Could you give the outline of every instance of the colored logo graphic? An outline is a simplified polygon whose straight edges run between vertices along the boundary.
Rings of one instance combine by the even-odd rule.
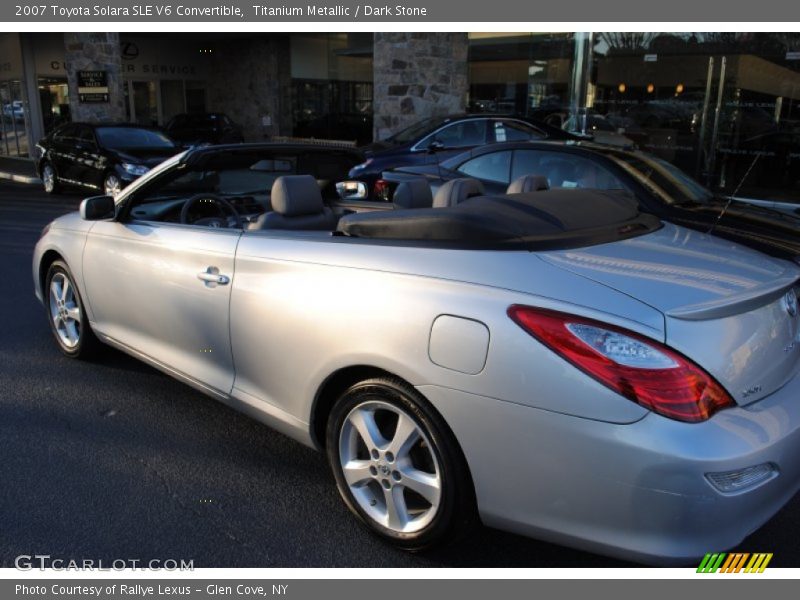
[[[748,573],[763,573],[773,556],[773,553],[707,553],[701,562],[696,572],[701,573],[737,573],[741,572]]]

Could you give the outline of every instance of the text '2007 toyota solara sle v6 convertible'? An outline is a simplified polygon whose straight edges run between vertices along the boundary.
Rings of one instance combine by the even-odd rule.
[[[448,181],[433,197],[423,181],[404,182],[397,192],[411,208],[364,209],[335,200],[335,180],[262,145],[198,148],[168,160],[117,196],[85,199],[79,211],[49,224],[35,248],[33,276],[57,343],[66,355],[82,359],[109,343],[327,454],[340,494],[355,516],[373,532],[402,548],[420,550],[451,538],[478,523],[592,551],[652,563],[679,563],[734,546],[776,513],[796,492],[800,483],[800,352],[797,309],[798,265],[640,213],[635,200],[620,192],[576,188],[469,197],[470,180]]]

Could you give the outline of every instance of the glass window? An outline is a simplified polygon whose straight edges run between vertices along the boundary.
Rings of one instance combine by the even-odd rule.
[[[498,142],[503,142],[528,141],[534,139],[541,139],[545,136],[535,128],[524,123],[517,121],[504,120],[502,121],[494,121],[492,127],[493,141]]]
[[[596,141],[617,145],[633,142],[643,150],[677,168],[718,193],[786,202],[800,202],[800,129],[797,122],[800,105],[800,61],[796,59],[800,44],[800,33],[760,32],[602,32],[594,34],[591,84],[586,100],[588,118],[587,132],[594,134]],[[673,189],[679,198],[705,195],[692,189],[686,193]],[[652,165],[642,165],[644,171],[652,171],[654,179],[665,165],[652,170]],[[613,127],[592,118],[594,114]]]
[[[469,111],[474,112],[517,114],[543,119],[555,112],[563,112],[569,107],[569,90],[575,46],[575,33],[526,33],[522,32],[486,33],[469,33]]]
[[[511,177],[512,181],[524,175],[542,175],[546,177],[551,188],[584,188],[608,190],[613,189],[625,189],[624,185],[611,173],[603,166],[592,160],[565,152],[555,152],[524,150],[519,150],[514,152]]]
[[[133,127],[99,127],[96,131],[96,135],[99,142],[102,146],[112,149],[133,148],[169,148],[174,147],[174,143],[160,131]]]
[[[68,141],[72,139],[77,135],[77,131],[78,127],[76,125],[68,124],[57,129],[54,135],[54,141],[64,142]]]
[[[462,164],[458,171],[468,176],[489,181],[504,183],[509,183],[509,177],[512,151],[503,151],[501,152],[493,152],[481,155]]]
[[[486,125],[487,121],[483,119],[468,119],[450,125],[443,128],[431,136],[424,142],[420,144],[420,147],[426,147],[431,143],[436,142],[441,144],[445,148],[453,148],[477,146],[486,143]]]
[[[163,80],[160,82],[161,92],[162,116],[164,121],[168,121],[172,116],[185,112],[185,97],[183,80]]]
[[[442,122],[442,118],[427,118],[407,128],[388,138],[389,141],[393,141],[399,143],[408,143],[428,133]]]
[[[58,126],[71,120],[70,113],[68,87],[66,78],[54,77],[39,77],[38,83],[40,102],[45,133],[50,133]]]
[[[90,127],[80,127],[78,133],[77,137],[77,141],[83,145],[92,147],[96,145],[95,137],[93,132]]]

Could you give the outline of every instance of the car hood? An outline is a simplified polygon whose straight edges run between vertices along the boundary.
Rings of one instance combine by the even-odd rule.
[[[542,253],[538,256],[548,263],[607,286],[643,302],[660,311],[665,317],[666,342],[687,355],[714,375],[741,405],[772,392],[796,374],[800,360],[800,318],[791,314],[786,306],[786,298],[800,278],[800,267],[789,262],[772,258],[738,244],[672,225],[667,223],[663,228],[651,234],[613,243],[583,248]]]

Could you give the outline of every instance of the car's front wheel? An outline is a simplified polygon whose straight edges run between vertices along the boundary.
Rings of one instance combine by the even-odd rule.
[[[367,380],[350,387],[340,398],[332,410],[328,423],[326,439],[328,457],[341,495],[350,509],[369,529],[394,545],[410,550],[422,550],[442,542],[468,527],[474,520],[474,494],[466,464],[453,436],[440,416],[413,388],[398,380],[386,377]]]
[[[55,169],[48,161],[42,167],[41,173],[44,191],[49,194],[54,194],[59,193],[60,187]]]
[[[71,273],[65,263],[61,261],[55,261],[50,265],[46,278],[46,302],[51,330],[61,351],[66,355],[72,358],[86,358],[92,355],[98,347],[99,342],[92,332],[79,292],[75,284]]]

